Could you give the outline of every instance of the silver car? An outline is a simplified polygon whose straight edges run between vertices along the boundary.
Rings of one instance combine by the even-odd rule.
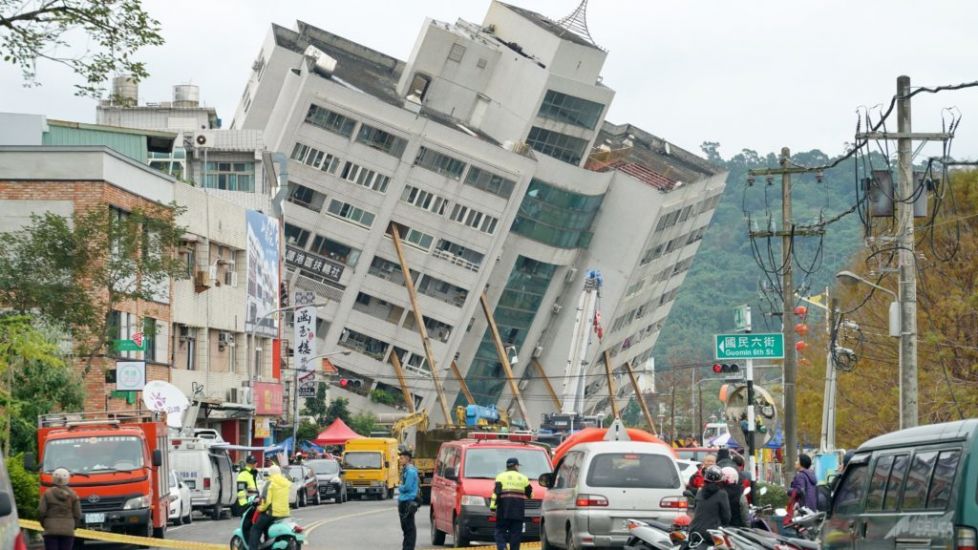
[[[18,550],[27,548],[24,537],[18,524],[18,519],[11,482],[5,466],[3,457],[0,453],[0,548]]]
[[[683,494],[683,484],[671,449],[661,444],[635,441],[602,441],[579,444],[568,451],[557,467],[552,477],[541,476],[541,484],[550,487],[542,503],[543,519],[541,542],[544,550],[555,548],[622,548],[629,537],[628,519],[651,519],[669,523],[687,510],[687,501]]]

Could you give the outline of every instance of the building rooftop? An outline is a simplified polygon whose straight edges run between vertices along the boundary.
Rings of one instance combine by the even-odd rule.
[[[669,191],[684,183],[689,183],[721,173],[719,169],[700,157],[630,124],[616,125],[605,121],[595,141],[595,147],[588,160],[585,168],[599,172],[616,170],[630,175],[663,191]]]
[[[551,19],[536,12],[508,4],[500,2],[504,6],[558,37],[569,41],[576,44],[601,50],[597,45],[576,33],[569,28],[561,25]]]
[[[128,135],[144,136],[148,139],[146,143],[148,151],[153,152],[168,153],[172,151],[177,134],[176,132],[138,129],[96,124],[84,123],[54,119],[47,119],[47,125],[80,130]],[[95,143],[77,143],[81,145],[95,145]]]

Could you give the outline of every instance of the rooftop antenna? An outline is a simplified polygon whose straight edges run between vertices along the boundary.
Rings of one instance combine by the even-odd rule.
[[[590,34],[587,23],[587,12],[588,0],[582,0],[581,2],[571,14],[556,21],[557,25],[583,38],[596,47],[598,46]]]

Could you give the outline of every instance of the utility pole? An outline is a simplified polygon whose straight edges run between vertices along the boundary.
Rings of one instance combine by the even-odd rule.
[[[913,133],[911,121],[911,77],[903,75],[897,78],[896,108],[898,121],[897,133],[870,131],[856,134],[856,140],[896,140],[898,157],[897,176],[893,192],[894,212],[896,219],[896,239],[898,266],[898,299],[900,306],[900,429],[918,426],[918,402],[916,266],[914,248],[914,204],[917,192],[912,163],[914,141],[939,141],[946,142],[953,137],[953,133]]]
[[[835,449],[835,440],[837,377],[837,369],[835,363],[835,343],[832,333],[837,322],[838,308],[838,298],[830,298],[826,314],[828,347],[826,361],[826,372],[820,445],[820,452],[824,453]],[[828,298],[828,288],[825,294]]]
[[[916,267],[914,249],[914,213],[915,181],[913,175],[912,156],[910,77],[904,75],[897,78],[898,156],[898,191],[895,195],[895,209],[898,231],[897,235],[899,280],[898,289],[900,298],[901,318],[900,350],[903,360],[900,374],[903,390],[901,397],[901,407],[904,427],[918,426],[917,324],[916,283]]]
[[[671,408],[670,429],[669,433],[670,435],[670,443],[676,439],[675,432],[675,383],[671,390],[671,403],[670,410]]]
[[[784,464],[791,469],[797,460],[798,453],[797,420],[797,351],[795,347],[795,336],[792,328],[794,295],[793,280],[793,239],[800,237],[820,236],[824,234],[824,227],[802,229],[795,226],[792,220],[792,175],[817,171],[806,167],[793,166],[790,160],[790,149],[785,147],[781,149],[780,168],[748,171],[750,176],[765,176],[769,178],[775,175],[781,175],[782,193],[782,225],[780,231],[750,231],[750,237],[782,237],[781,259],[782,263],[782,329],[784,340],[784,381],[785,453]]]

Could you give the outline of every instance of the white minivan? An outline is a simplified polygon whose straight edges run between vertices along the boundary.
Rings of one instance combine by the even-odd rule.
[[[637,441],[599,441],[579,444],[570,449],[556,466],[554,473],[541,476],[540,483],[548,488],[542,507],[541,545],[543,549],[593,547],[622,548],[629,537],[628,519],[650,519],[668,523],[686,512],[687,501],[683,494],[683,485],[672,450],[663,444]]]
[[[220,519],[236,500],[235,478],[229,453],[224,447],[226,443],[200,438],[180,438],[171,440],[170,467],[189,488],[193,510],[199,510],[215,519]]]

